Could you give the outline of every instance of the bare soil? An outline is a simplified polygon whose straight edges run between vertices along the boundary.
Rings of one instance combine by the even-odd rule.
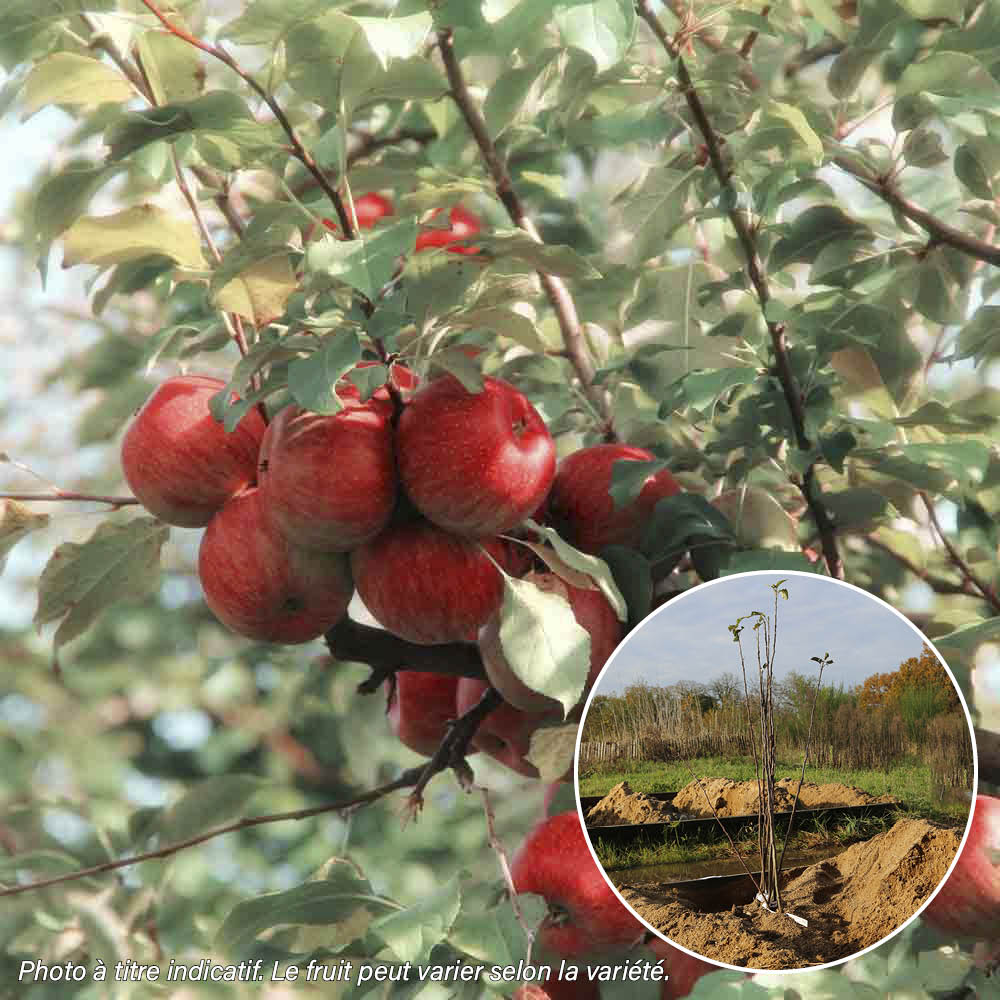
[[[645,793],[633,792],[628,783],[624,780],[616,786],[587,812],[585,818],[587,825],[591,827],[628,824],[667,822],[677,818],[682,814],[668,803],[651,797]]]
[[[674,797],[673,804],[681,812],[689,816],[709,817],[713,815],[709,802],[719,816],[748,815],[757,814],[759,793],[756,780],[739,782],[724,778],[702,778],[687,785]],[[862,805],[898,801],[891,796],[873,796],[855,787],[837,783],[818,784],[804,781],[799,794],[798,808],[815,808]],[[798,783],[798,778],[782,778],[775,786],[775,811],[791,811]]]
[[[958,848],[962,832],[921,819],[901,819],[888,831],[856,844],[834,858],[810,866],[781,889],[785,914],[773,914],[751,900],[755,891],[748,887],[747,902],[716,913],[697,909],[692,896],[661,885],[620,885],[621,894],[645,920],[673,941],[711,959],[750,969],[799,969],[847,957],[881,940],[908,920],[942,880]],[[788,912],[808,920],[807,928],[788,918]]]

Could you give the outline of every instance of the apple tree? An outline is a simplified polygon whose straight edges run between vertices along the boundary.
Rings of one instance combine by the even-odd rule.
[[[983,792],[1000,786],[997,389],[1000,190],[1000,2],[996,0],[799,0],[742,6],[674,0],[7,0],[0,11],[5,153],[12,170],[33,142],[45,163],[17,195],[8,222],[10,356],[5,387],[0,550],[10,602],[35,600],[34,635],[15,613],[0,636],[8,668],[0,687],[2,985],[30,979],[39,995],[123,996],[169,985],[94,982],[95,966],[261,962],[289,989],[346,995],[511,996],[520,981],[402,982],[402,969],[516,965],[533,957],[664,960],[675,984],[574,984],[568,995],[663,997],[726,990],[842,989],[844,967],[791,980],[706,971],[623,922],[612,904],[574,915],[575,886],[553,886],[518,846],[548,842],[536,822],[575,807],[568,777],[583,696],[622,635],[674,594],[721,575],[763,569],[822,573],[867,589],[905,612],[945,654],[976,716]],[[896,941],[845,967],[857,989],[994,990],[970,942],[915,922]],[[226,996],[260,996],[262,981],[199,986]],[[329,985],[348,960],[354,977]]]

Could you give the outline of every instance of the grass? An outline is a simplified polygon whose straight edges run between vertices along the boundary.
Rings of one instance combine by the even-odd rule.
[[[899,798],[909,812],[933,820],[948,822],[966,819],[970,803],[961,799],[948,803],[940,801],[931,794],[932,785],[929,765],[917,758],[911,758],[887,771],[875,770],[843,770],[807,767],[805,779],[818,784],[839,783],[855,786],[875,796],[889,794]],[[591,769],[580,777],[580,796],[605,794],[615,785],[626,779],[634,791],[646,793],[676,791],[690,783],[693,774],[700,777],[725,777],[740,781],[755,780],[754,765],[751,759],[728,759],[721,757],[704,757],[685,762],[631,761],[614,768],[598,771]],[[776,776],[798,779],[801,769],[801,758],[796,761],[778,760]]]
[[[693,864],[697,862],[733,857],[732,849],[720,830],[717,839],[707,841],[695,836],[683,836],[678,829],[667,828],[663,832],[663,840],[658,843],[648,842],[624,846],[602,842],[599,828],[590,832],[598,859],[607,872],[650,865]],[[811,818],[801,827],[796,821],[796,828],[788,842],[788,851],[802,851],[837,845],[844,847],[872,837],[889,829],[901,817],[897,811],[877,816],[853,816],[833,826],[829,822]],[[736,846],[744,858],[749,858],[753,870],[753,858],[760,858],[760,845],[754,833],[746,832],[736,840]],[[779,824],[780,841],[784,841],[784,827]]]

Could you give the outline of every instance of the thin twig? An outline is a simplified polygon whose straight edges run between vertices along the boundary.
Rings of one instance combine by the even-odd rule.
[[[962,583],[958,584],[932,574],[912,561],[909,557],[897,551],[877,537],[870,535],[865,538],[870,546],[884,553],[894,560],[929,586],[935,593],[950,595],[961,595],[974,597],[978,599],[982,596],[967,579],[963,579]]]
[[[473,102],[453,47],[453,32],[449,29],[438,31],[438,45],[451,89],[450,93],[476,143],[499,198],[513,223],[538,243],[543,242],[534,223],[528,215],[514,187],[506,165],[491,138],[483,115]],[[610,401],[605,391],[594,383],[595,367],[586,343],[574,301],[566,285],[560,278],[539,270],[538,277],[557,319],[568,358],[577,375],[585,395],[604,423],[604,438],[609,441],[616,440]]]
[[[56,493],[0,493],[0,501],[4,499],[25,502],[91,502],[107,504],[116,509],[128,505],[137,505],[141,502],[135,497],[121,497],[90,494],[60,490]]]
[[[720,185],[724,199],[731,206],[727,213],[744,253],[747,275],[756,293],[761,310],[764,314],[775,360],[775,371],[788,407],[797,449],[803,452],[812,451],[812,443],[807,435],[803,396],[790,364],[784,324],[766,320],[766,313],[771,294],[756,244],[755,232],[738,207],[738,195],[732,183],[730,170],[724,161],[720,143],[679,51],[650,7],[649,0],[637,0],[636,9],[667,53],[676,62],[678,82],[693,117],[703,137],[710,162]],[[844,568],[833,524],[822,499],[822,488],[815,471],[815,462],[811,462],[804,471],[798,485],[817,527],[828,572],[833,578],[844,579]]]
[[[281,813],[245,817],[233,822],[154,850],[114,861],[107,862],[61,875],[8,888],[0,889],[0,897],[11,896],[128,867],[144,861],[168,857],[181,851],[223,835],[252,827],[279,822],[305,819],[332,812],[352,810],[374,802],[393,791],[413,786],[424,773],[425,767],[416,767],[408,770],[395,780],[349,800]]]
[[[527,920],[520,905],[516,888],[514,884],[507,853],[496,832],[495,816],[490,799],[489,788],[482,787],[481,791],[487,830],[487,842],[495,854],[508,892],[515,918],[524,933],[527,943],[525,962],[530,966],[535,935],[535,929]]]
[[[904,197],[890,179],[877,177],[869,174],[845,156],[834,156],[831,161],[842,170],[847,173],[900,214],[914,222],[928,233],[935,243],[949,246],[973,258],[1000,267],[1000,247],[987,242],[949,225]]]
[[[444,738],[435,753],[423,768],[420,776],[414,784],[408,800],[408,807],[414,815],[423,807],[423,790],[433,776],[449,767],[455,770],[460,782],[467,788],[471,788],[472,773],[465,760],[469,745],[481,722],[504,702],[496,688],[488,687],[484,691],[478,703],[457,719],[452,721]]]
[[[995,611],[1000,612],[1000,597],[992,586],[975,573],[961,554],[947,536],[943,530],[933,503],[926,493],[921,491],[919,495],[924,505],[934,529],[946,550],[952,563],[968,583],[975,587],[982,596],[992,607]]]

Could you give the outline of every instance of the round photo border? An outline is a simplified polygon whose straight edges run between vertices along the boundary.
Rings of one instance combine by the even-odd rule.
[[[700,583],[666,602],[642,619],[619,644],[602,668],[589,691],[579,723],[574,750],[573,779],[577,813],[589,851],[603,878],[620,902],[652,933],[665,942],[693,957],[713,963],[720,968],[742,973],[786,975],[819,971],[842,965],[885,944],[904,930],[929,906],[950,876],[966,844],[975,812],[979,783],[979,757],[973,721],[965,696],[951,669],[930,638],[926,636],[901,612],[883,599],[856,585],[820,574],[799,570],[752,570],[724,576]],[[848,588],[889,610],[931,649],[956,689],[968,728],[973,753],[973,777],[970,808],[959,846],[944,876],[922,905],[904,922],[884,937],[863,949],[847,956],[819,965],[810,965],[789,969],[764,969],[747,966],[736,966],[699,953],[666,936],[651,925],[625,900],[597,857],[586,823],[580,795],[580,752],[586,719],[602,680],[629,639],[666,609],[676,607],[677,602],[690,595],[735,579],[755,576],[775,579],[798,577],[823,580],[831,584]]]

